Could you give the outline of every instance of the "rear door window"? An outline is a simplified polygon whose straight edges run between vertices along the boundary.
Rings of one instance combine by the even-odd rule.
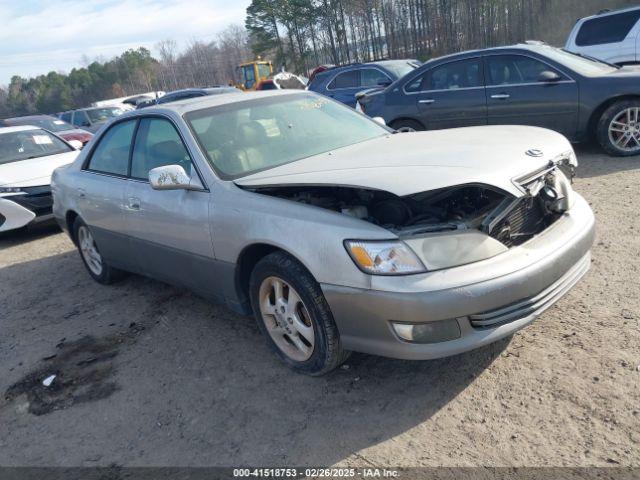
[[[470,88],[482,86],[480,71],[480,59],[469,59],[449,63],[436,67],[430,71],[430,74],[424,77],[421,87],[422,91],[431,90],[454,90],[464,88]]]
[[[339,74],[332,80],[328,86],[329,90],[341,89],[350,88],[356,88],[360,86],[360,76],[359,71],[355,70],[344,72]]]
[[[612,43],[618,43],[623,41],[640,18],[640,9],[637,10],[608,15],[588,20],[583,23],[576,37],[576,46],[587,46]]]
[[[107,130],[92,153],[88,166],[88,170],[116,175],[126,176],[128,172],[129,155],[136,123],[136,119],[124,122],[118,123]]]

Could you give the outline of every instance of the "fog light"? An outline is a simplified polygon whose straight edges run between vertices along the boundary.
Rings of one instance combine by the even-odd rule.
[[[461,334],[460,328],[458,322],[454,319],[416,324],[400,323],[392,322],[393,329],[398,336],[403,340],[415,343],[428,344],[443,342],[460,338]]]

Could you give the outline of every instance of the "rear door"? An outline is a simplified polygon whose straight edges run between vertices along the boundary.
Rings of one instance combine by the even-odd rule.
[[[405,87],[406,93],[414,97],[421,123],[429,130],[480,125],[485,125],[487,121],[487,109],[481,59],[476,57],[446,63],[435,66],[413,81]]]
[[[141,272],[146,275],[202,292],[212,285],[214,273],[213,262],[213,249],[208,217],[209,193],[204,187],[199,191],[175,190],[153,190],[148,180],[149,169],[167,165],[180,165],[193,177],[200,178],[187,148],[173,123],[166,118],[156,116],[141,118],[132,154],[130,175],[125,194],[124,207],[125,221],[130,238],[131,246]]]
[[[545,62],[524,54],[494,54],[485,56],[485,73],[487,85],[486,89],[488,110],[488,123],[492,125],[528,125],[546,128],[559,132],[571,139],[576,137],[578,114],[578,85],[571,77]],[[558,75],[558,80],[550,82],[541,80],[540,75],[544,72],[550,72]]]
[[[81,174],[81,180],[77,186],[75,193],[80,210],[80,215],[89,227],[102,256],[112,265],[130,271],[136,271],[136,263],[130,255],[126,228],[123,218],[123,205],[127,183],[127,175],[129,159],[136,123],[136,119],[116,123],[107,130],[93,150]]]
[[[361,90],[360,81],[360,71],[356,69],[340,72],[328,83],[324,94],[354,108],[356,103],[355,98],[355,94]]]

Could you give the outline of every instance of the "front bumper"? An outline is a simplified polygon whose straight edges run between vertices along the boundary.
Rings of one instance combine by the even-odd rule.
[[[52,199],[50,187],[48,186],[30,187],[22,188],[22,192],[17,194],[13,193],[0,195],[0,232],[12,230],[23,227],[31,223],[45,221],[53,219],[52,210]]]
[[[510,335],[529,324],[573,287],[588,270],[590,265],[590,251],[595,235],[595,220],[589,204],[577,194],[576,202],[572,209],[546,230],[527,242],[493,258],[467,265],[420,275],[397,277],[373,277],[371,290],[325,284],[321,285],[340,332],[343,345],[346,349],[403,359],[432,359],[456,354],[488,344]],[[455,319],[460,327],[460,336],[452,340],[429,344],[408,342],[399,338],[394,331],[391,322],[420,324]]]

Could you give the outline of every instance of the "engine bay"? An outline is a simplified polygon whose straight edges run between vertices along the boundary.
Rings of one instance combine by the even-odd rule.
[[[510,195],[483,185],[463,185],[401,197],[383,191],[349,187],[327,186],[293,186],[252,188],[254,192],[268,195],[327,209],[364,220],[380,226],[400,235],[411,235],[428,232],[474,228],[480,228],[485,217],[499,206]]]
[[[571,206],[571,182],[557,166],[552,166],[518,181],[525,194],[519,198],[491,186],[482,184],[466,184],[418,193],[401,197],[385,191],[354,187],[334,186],[287,186],[255,187],[248,189],[254,192],[326,209],[373,223],[401,237],[409,237],[426,233],[470,229],[482,231],[509,247],[520,245],[544,230],[559,218]]]

